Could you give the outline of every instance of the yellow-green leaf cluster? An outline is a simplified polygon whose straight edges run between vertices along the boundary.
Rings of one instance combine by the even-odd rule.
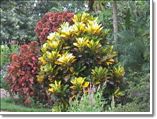
[[[105,81],[106,79],[107,81],[108,69],[107,68],[99,67],[95,67],[95,69],[93,69],[91,73],[92,75],[93,82],[95,85],[100,84],[100,83]]]
[[[75,77],[75,78],[71,80],[72,85],[73,84],[70,88],[74,90],[79,91],[83,90],[83,88],[87,88],[89,86],[89,82],[86,82],[85,79],[87,78],[83,77],[85,78],[81,77],[76,78],[78,77]]]
[[[62,66],[67,66],[71,64],[76,60],[74,55],[70,53],[65,53],[61,55],[60,56],[55,63]]]
[[[73,23],[72,25],[67,22],[63,23],[57,31],[53,33],[50,33],[48,37],[46,42],[42,46],[41,51],[41,55],[39,58],[40,70],[37,76],[37,81],[46,87],[49,93],[56,95],[60,94],[60,101],[66,100],[68,101],[71,97],[75,97],[76,93],[84,93],[84,90],[93,87],[97,88],[102,86],[103,83],[107,82],[114,81],[113,78],[122,78],[124,75],[124,68],[120,67],[114,67],[117,63],[116,59],[117,53],[113,50],[113,46],[108,43],[107,42],[105,37],[107,32],[104,32],[102,25],[98,23],[96,18],[87,13],[80,14],[74,15],[73,19]],[[118,86],[116,84],[112,83],[114,86]]]
[[[122,78],[124,76],[125,72],[124,67],[120,65],[116,66],[118,67],[114,67],[113,72],[115,77],[118,78]]]

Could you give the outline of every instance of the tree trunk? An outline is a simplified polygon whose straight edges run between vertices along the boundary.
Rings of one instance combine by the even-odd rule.
[[[115,1],[113,1],[112,4],[113,18],[113,26],[114,40],[115,44],[117,41],[117,37],[118,27],[117,14],[117,2]]]
[[[94,0],[89,0],[88,4],[88,8],[89,10],[87,11],[92,12],[95,10],[93,8]]]

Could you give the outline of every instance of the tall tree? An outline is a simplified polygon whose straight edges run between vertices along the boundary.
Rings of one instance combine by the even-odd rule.
[[[112,2],[112,8],[113,14],[112,18],[113,16],[113,28],[114,38],[114,42],[117,42],[117,38],[118,26],[117,12],[117,2],[115,1]]]
[[[88,4],[88,8],[89,10],[87,11],[91,12],[95,10],[93,8],[94,0],[89,0]]]

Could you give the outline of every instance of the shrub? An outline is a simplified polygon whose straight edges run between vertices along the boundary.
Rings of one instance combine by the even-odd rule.
[[[131,109],[136,111],[137,109],[141,112],[149,112],[150,110],[150,84],[149,86],[150,82],[150,73],[142,72],[129,72],[127,77],[128,79],[128,87],[126,89],[128,99],[130,99],[130,100],[126,106],[124,104],[124,108],[123,106],[122,109],[127,107],[128,106],[130,106],[135,107]],[[137,107],[131,106],[134,105],[135,102],[136,106]]]
[[[102,112],[104,110],[103,107],[105,102],[101,99],[103,99],[102,93],[98,92],[97,91],[94,95],[94,93],[90,94],[83,94],[83,97],[82,95],[81,99],[76,98],[74,101],[70,101],[69,103],[68,110],[66,111],[71,112]],[[54,111],[53,109],[52,111]]]
[[[50,33],[47,39],[46,43],[44,43],[41,49],[42,53],[41,57],[39,57],[40,65],[40,71],[37,76],[37,81],[47,90],[52,94],[52,98],[53,102],[58,103],[56,102],[61,102],[65,104],[69,102],[69,100],[75,99],[76,96],[80,95],[80,96],[84,93],[88,92],[88,90],[93,89],[97,90],[107,84],[104,94],[108,100],[111,96],[116,98],[121,96],[120,87],[122,83],[122,79],[124,75],[124,68],[120,65],[116,59],[117,53],[113,50],[113,46],[108,43],[106,39],[107,31],[103,29],[103,28],[99,23],[98,25],[97,19],[90,15],[86,13],[79,14],[73,16],[73,23],[75,24],[71,25],[67,22],[63,23],[56,33]]]
[[[149,112],[150,110],[150,91],[149,80],[150,76],[149,73],[137,72],[129,71],[127,77],[126,75],[127,81],[127,85],[126,83],[125,90],[126,94],[124,99],[119,104],[112,108],[110,105],[110,107],[106,109],[106,111],[117,112]]]
[[[135,101],[136,102],[131,102],[124,105],[119,105],[116,107],[110,110],[112,112],[149,112],[149,108],[143,106],[147,106],[141,103],[139,104]]]
[[[49,33],[57,31],[57,30],[61,23],[66,22],[72,23],[72,18],[74,14],[71,12],[49,12],[47,13],[43,16],[41,20],[38,21],[36,26],[35,31],[37,35],[40,40],[41,43],[44,43],[46,41],[47,37],[49,34]]]
[[[11,62],[8,68],[8,72],[6,77],[5,78],[10,87],[10,90],[12,94],[17,94],[22,97],[23,101],[26,103],[28,103],[30,101],[30,97],[33,96],[34,92],[33,86],[37,72],[38,66],[38,52],[39,54],[38,47],[38,43],[36,42],[32,42],[28,44],[26,44],[21,46],[20,49],[19,53],[15,53],[11,55]]]

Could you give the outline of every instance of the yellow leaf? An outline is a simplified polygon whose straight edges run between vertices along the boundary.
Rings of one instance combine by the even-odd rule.
[[[47,48],[47,43],[44,43],[41,49],[41,50],[43,53],[46,52],[48,47]]]
[[[42,57],[41,58],[40,56],[39,61],[44,65],[47,63],[45,59]]]
[[[53,40],[55,37],[56,33],[50,33],[47,38],[49,40]]]
[[[106,59],[106,64],[109,65],[114,63],[114,59],[108,59],[107,61]]]
[[[41,83],[44,81],[44,75],[37,75],[37,80],[40,84]]]
[[[53,93],[54,92],[53,88],[49,88],[48,91]]]
[[[75,89],[75,86],[70,86],[71,89]]]
[[[89,82],[85,82],[83,86],[84,88],[85,86],[85,88],[89,86]]]
[[[71,68],[69,69],[72,74],[74,72],[74,68],[73,67],[69,67]]]
[[[66,53],[62,55],[56,60],[58,61],[54,62],[59,65],[66,66],[72,63],[76,60],[74,55],[71,53]]]

